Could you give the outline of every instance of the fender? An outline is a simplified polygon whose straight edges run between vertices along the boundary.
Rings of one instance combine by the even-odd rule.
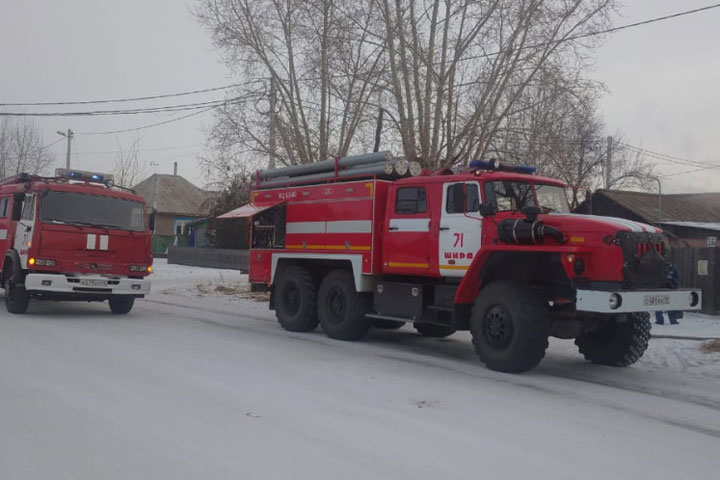
[[[515,246],[502,244],[504,245],[492,245],[481,249],[479,254],[475,256],[469,268],[465,274],[456,292],[455,301],[456,304],[473,304],[483,283],[483,270],[488,260],[493,253],[498,252],[506,253],[510,252],[539,253],[587,253],[592,251],[592,249],[585,247],[559,245],[537,246]]]
[[[19,255],[17,251],[11,248],[6,254],[4,259],[3,264],[4,265],[9,262],[12,270],[6,272],[3,268],[1,277],[3,284],[6,279],[11,273],[17,278],[21,278],[22,274],[21,264]]]

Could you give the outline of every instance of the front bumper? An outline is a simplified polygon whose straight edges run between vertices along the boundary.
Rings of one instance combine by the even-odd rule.
[[[681,311],[700,310],[702,302],[701,289],[663,289],[661,290],[610,291],[582,290],[577,290],[576,299],[576,311],[607,313],[621,313],[667,311]],[[616,304],[616,308],[611,307]]]
[[[35,292],[64,293],[105,296],[114,295],[127,295],[140,296],[149,294],[151,282],[148,278],[134,279],[125,277],[117,278],[110,278],[97,275],[83,275],[71,276],[52,274],[31,274],[26,275],[25,282],[25,289],[31,293]]]

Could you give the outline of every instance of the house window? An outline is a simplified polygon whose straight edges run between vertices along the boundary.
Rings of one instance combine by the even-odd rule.
[[[188,235],[190,232],[190,225],[191,221],[189,220],[177,220],[175,223],[175,235]]]
[[[396,213],[401,214],[410,214],[423,213],[427,211],[427,205],[425,187],[403,187],[397,189],[396,204]]]

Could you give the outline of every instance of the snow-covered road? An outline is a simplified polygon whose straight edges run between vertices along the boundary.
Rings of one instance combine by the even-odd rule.
[[[616,369],[586,364],[569,341],[553,341],[541,366],[528,374],[514,376],[488,371],[477,361],[464,332],[442,340],[421,338],[409,326],[397,331],[373,331],[365,342],[346,343],[330,340],[321,333],[293,334],[280,329],[265,304],[214,294],[212,284],[220,274],[224,284],[243,283],[240,274],[159,265],[152,295],[125,317],[110,316],[105,305],[34,303],[28,315],[10,316],[0,307],[0,479],[385,479],[490,478],[552,479],[634,478],[711,479],[720,469],[720,354],[697,354],[699,342],[653,339],[647,357],[632,368]]]

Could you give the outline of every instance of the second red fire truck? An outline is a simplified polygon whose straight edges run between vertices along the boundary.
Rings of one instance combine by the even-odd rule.
[[[150,291],[151,253],[151,223],[143,198],[130,191],[114,187],[110,176],[96,173],[59,169],[52,178],[23,174],[0,182],[0,280],[5,292],[5,303],[9,313],[24,313],[32,299],[47,300],[108,301],[111,313],[124,314],[132,310],[135,298],[141,298]]]
[[[638,361],[647,347],[650,334],[649,311],[700,309],[701,298],[699,289],[667,289],[669,245],[665,236],[657,227],[616,218],[570,214],[563,182],[533,174],[527,167],[504,167],[496,162],[474,162],[466,172],[441,171],[408,177],[408,165],[375,154],[259,173],[251,203],[225,215],[230,218],[251,217],[250,281],[256,289],[271,289],[270,304],[283,328],[296,332],[309,332],[320,324],[327,335],[340,340],[358,340],[372,327],[397,328],[410,321],[421,335],[444,338],[458,330],[470,330],[477,355],[491,369],[507,372],[523,372],[536,367],[544,356],[550,336],[574,340],[580,352],[591,362],[624,367]]]

